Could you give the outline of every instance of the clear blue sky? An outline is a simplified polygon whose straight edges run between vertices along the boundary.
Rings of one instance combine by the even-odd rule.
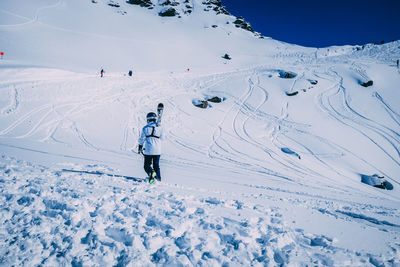
[[[318,47],[325,47],[335,45],[352,45],[379,42],[383,40],[386,42],[400,39],[400,0],[284,0],[222,0],[222,3],[232,15],[244,17],[252,26],[254,30],[274,39],[305,46]]]

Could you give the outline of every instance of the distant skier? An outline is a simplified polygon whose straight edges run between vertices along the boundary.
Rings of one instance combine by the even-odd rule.
[[[104,69],[103,70],[102,68],[100,72],[102,78],[104,74]]]
[[[399,68],[399,60],[398,58],[396,62],[397,64],[397,68]]]
[[[163,132],[161,126],[157,122],[157,113],[151,112],[146,115],[147,121],[147,125],[143,127],[139,140],[138,154],[143,153],[144,157],[144,169],[149,177],[149,182],[153,183],[155,178],[156,180],[161,181],[160,167],[159,164],[161,153],[161,142],[163,138]]]

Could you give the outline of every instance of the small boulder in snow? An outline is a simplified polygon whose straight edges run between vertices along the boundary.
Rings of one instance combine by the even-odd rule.
[[[369,185],[375,187],[383,189],[392,190],[393,190],[393,185],[389,182],[385,180],[383,176],[380,176],[376,174],[371,175],[367,175],[361,174],[361,182]]]
[[[116,8],[120,7],[120,4],[118,3],[116,3],[112,1],[111,1],[107,4],[112,7],[118,7]]]
[[[295,92],[285,92],[287,96],[294,96],[298,94],[298,91],[293,91]]]
[[[207,97],[207,101],[215,103],[220,103],[224,100],[223,99],[217,96],[212,97],[208,98]]]
[[[307,80],[311,83],[309,84],[315,85],[319,82],[317,80],[313,80],[309,79]]]
[[[366,87],[372,86],[373,85],[373,81],[371,80],[367,81],[369,82],[365,82],[361,83],[361,86]]]
[[[297,75],[297,74],[292,72],[280,70],[279,72],[279,76],[280,78],[289,79],[295,78]]]
[[[174,8],[170,7],[165,9],[164,9],[159,12],[159,16],[164,17],[173,17],[177,15],[178,15],[178,13]]]
[[[192,101],[193,105],[197,107],[205,109],[209,107],[208,101],[206,100],[200,100],[196,99]]]
[[[231,56],[230,58],[229,54],[225,54],[225,55],[221,57],[224,59],[231,60]]]

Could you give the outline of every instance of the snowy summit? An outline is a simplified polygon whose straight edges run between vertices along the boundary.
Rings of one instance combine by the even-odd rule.
[[[376,45],[344,46],[315,49],[289,44],[260,35],[244,18],[232,16],[220,0],[1,0],[0,8],[0,266],[400,266],[400,89],[400,41]],[[162,147],[159,165],[162,179],[149,185],[144,167],[144,155],[138,153],[138,144],[145,144],[143,138],[158,138],[158,125],[163,131]],[[158,103],[163,103],[162,121],[156,121],[161,116],[145,116],[157,110]],[[138,142],[147,122],[152,125]]]

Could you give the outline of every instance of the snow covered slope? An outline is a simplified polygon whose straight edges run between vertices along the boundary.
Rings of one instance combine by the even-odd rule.
[[[400,262],[400,197],[399,193],[400,177],[400,73],[394,62],[400,58],[400,42],[359,47],[304,48],[269,39],[235,26],[236,18],[220,12],[218,1],[166,1],[152,2],[150,8],[114,1],[43,0],[27,1],[3,0],[0,4],[0,50],[6,53],[0,64],[0,265],[91,266],[151,266],[156,265],[185,266],[197,265],[214,266],[298,266],[315,265],[338,266],[398,266]],[[159,101],[165,104],[163,123],[166,135],[161,163],[163,182],[151,185],[145,182],[141,156],[136,154],[138,137],[147,112],[154,111]],[[173,6],[180,15],[162,18],[159,13]],[[361,182],[366,181],[386,181],[387,191]],[[221,103],[209,101],[206,110],[194,105],[215,97],[221,98]],[[107,71],[102,79],[97,74],[102,67]],[[133,77],[127,76],[128,70],[134,70]],[[372,86],[361,86],[371,80]],[[232,60],[222,58],[227,53]]]
[[[199,0],[188,1],[189,5],[182,0],[180,6],[188,5],[192,6],[193,13],[172,17],[162,17],[157,14],[162,7],[150,10],[124,1],[119,2],[120,7],[111,7],[108,0],[98,1],[94,3],[88,0],[49,0],[16,2],[12,0],[4,0],[1,4],[0,29],[2,33],[1,46],[6,52],[8,58],[27,64],[55,67],[77,71],[91,71],[104,67],[107,71],[150,70],[167,70],[194,68],[212,69],[223,64],[222,56],[226,53],[235,53],[237,66],[242,62],[255,64],[262,62],[262,57],[270,52],[266,43],[276,46],[278,42],[271,40],[267,41],[255,38],[253,33],[235,27],[233,23],[237,18],[222,14],[216,15],[215,11],[203,11],[208,7]]]

